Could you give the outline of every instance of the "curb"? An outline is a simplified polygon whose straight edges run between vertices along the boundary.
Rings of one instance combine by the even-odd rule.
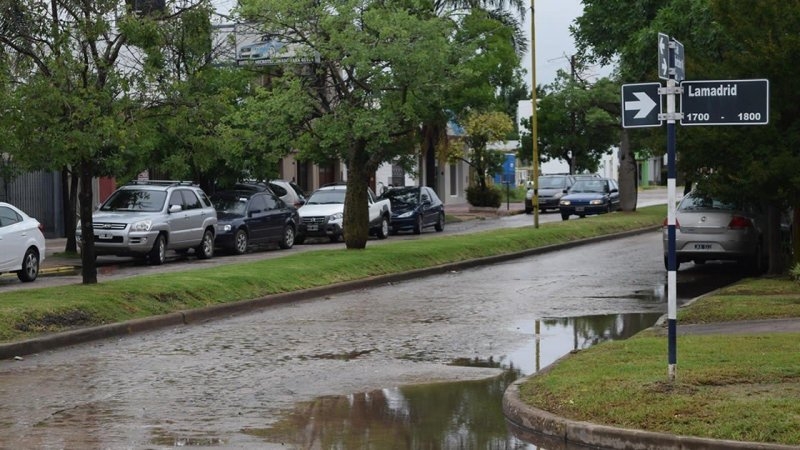
[[[520,398],[519,387],[534,376],[547,373],[547,368],[535,374],[518,379],[507,388],[503,396],[502,411],[513,433],[524,437],[538,445],[546,444],[549,449],[568,448],[568,443],[608,449],[647,450],[655,448],[666,450],[724,450],[728,449],[773,450],[799,450],[798,446],[714,439],[614,427],[587,422],[570,420],[526,404]],[[548,366],[553,367],[558,361]]]

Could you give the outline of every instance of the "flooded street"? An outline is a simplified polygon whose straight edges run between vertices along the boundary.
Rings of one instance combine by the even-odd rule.
[[[255,448],[420,449],[453,448],[534,448],[509,434],[500,409],[504,387],[520,376],[534,373],[567,353],[609,339],[626,337],[653,324],[666,309],[660,233],[653,232],[626,239],[604,242],[505,263],[266,309],[257,313],[31,355],[20,361],[0,361],[0,448]],[[679,303],[688,298],[681,291],[697,295],[690,284],[709,290],[717,287],[702,274],[682,271],[679,279],[690,283],[678,290]],[[716,276],[714,283],[731,282]]]

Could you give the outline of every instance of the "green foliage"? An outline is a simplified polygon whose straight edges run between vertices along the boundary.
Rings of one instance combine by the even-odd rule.
[[[499,207],[501,203],[501,192],[497,189],[491,186],[485,186],[476,185],[466,188],[466,197],[469,204],[474,206],[485,207]]]
[[[800,263],[796,263],[790,270],[790,276],[796,283],[800,283]]]
[[[537,119],[539,147],[539,155],[542,162],[560,158],[568,163],[572,173],[578,173],[583,171],[596,172],[602,156],[609,153],[611,147],[619,143],[619,85],[604,77],[592,84],[559,71],[557,78],[554,82],[541,90],[538,104]],[[523,126],[528,129],[521,134],[521,155],[528,161],[532,158],[532,147],[530,129],[530,119],[523,119]]]

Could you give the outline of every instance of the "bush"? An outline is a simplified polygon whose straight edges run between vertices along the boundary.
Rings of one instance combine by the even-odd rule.
[[[790,274],[789,274],[792,280],[798,283],[800,283],[800,263],[798,263],[793,266],[790,270]]]
[[[483,207],[499,207],[501,203],[501,193],[496,189],[488,186],[482,189],[477,186],[471,186],[466,189],[467,200],[472,206]]]

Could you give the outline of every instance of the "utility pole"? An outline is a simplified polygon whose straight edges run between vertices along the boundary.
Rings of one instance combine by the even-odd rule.
[[[535,15],[534,4],[535,0],[531,0],[531,55],[532,93],[532,102],[531,131],[533,154],[532,159],[532,176],[533,190],[532,205],[534,221],[534,227],[539,229],[539,206],[538,189],[539,167],[538,137],[537,120],[536,74]]]

